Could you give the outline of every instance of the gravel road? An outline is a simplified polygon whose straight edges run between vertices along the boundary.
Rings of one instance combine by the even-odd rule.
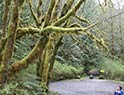
[[[91,79],[85,79],[83,80],[72,80],[62,81],[50,83],[49,87],[50,91],[58,92],[59,94],[60,95],[113,95],[113,94],[116,89],[116,88],[119,84],[113,82],[108,80]]]

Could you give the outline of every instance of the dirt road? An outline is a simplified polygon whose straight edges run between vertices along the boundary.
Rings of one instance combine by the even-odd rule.
[[[59,93],[59,95],[113,95],[113,94],[116,89],[116,88],[119,84],[113,82],[108,80],[104,80],[92,79],[85,79],[83,80],[74,80],[62,81],[58,82],[50,83],[49,87],[50,91],[54,91]]]

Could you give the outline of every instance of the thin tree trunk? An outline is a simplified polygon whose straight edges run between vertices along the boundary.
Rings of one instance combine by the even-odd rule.
[[[113,58],[115,53],[114,50],[114,38],[113,25],[113,21],[111,24],[111,35],[112,37],[111,42],[112,40],[111,50],[112,58]]]
[[[119,38],[120,44],[119,42],[120,48],[120,58],[123,58],[123,38],[122,27],[121,18],[121,14],[119,17],[119,30],[120,38],[119,36],[120,40]]]
[[[110,26],[111,30],[110,29],[111,33],[111,38],[112,36],[111,41],[111,53],[113,59],[114,57],[115,52],[114,45],[114,38],[115,40],[114,36],[114,32],[113,27],[114,29],[114,23],[112,18],[111,24],[111,28]],[[113,9],[111,9],[111,16],[113,16]]]
[[[5,36],[6,32],[5,34],[6,25],[8,17],[9,9],[11,2],[11,0],[5,0],[4,12],[3,17],[3,28],[2,26],[3,37],[5,37]]]

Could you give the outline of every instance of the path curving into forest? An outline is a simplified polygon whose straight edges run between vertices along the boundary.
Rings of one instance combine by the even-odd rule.
[[[113,95],[114,92],[117,86],[121,84],[117,83],[115,83],[109,80],[105,80],[93,79],[86,79],[82,80],[72,80],[62,81],[50,83],[49,87],[50,91],[58,92],[59,94],[60,95]]]

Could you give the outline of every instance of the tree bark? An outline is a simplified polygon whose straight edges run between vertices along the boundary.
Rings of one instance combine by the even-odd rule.
[[[14,47],[15,40],[16,36],[16,30],[19,24],[19,8],[21,8],[21,7],[24,2],[24,0],[20,1],[16,0],[14,0],[14,2],[12,14],[9,24],[8,31],[7,40],[5,45],[5,49],[3,50],[2,59],[0,67],[0,73],[1,79],[0,84],[1,82],[1,87],[4,87],[4,84],[7,83],[8,75],[8,65],[10,62]],[[6,3],[5,10],[4,19],[3,21],[4,25],[6,24],[8,13],[9,7],[8,9],[9,4],[10,6],[11,0],[6,0],[5,3]]]
[[[5,32],[7,20],[8,19],[9,7],[11,3],[11,0],[5,0],[4,12],[3,17],[3,26],[2,33],[3,31],[3,36],[4,38],[6,33]]]
[[[4,82],[5,84],[7,79],[8,74],[7,76],[8,66],[8,64],[10,61],[14,47],[14,45],[16,34],[16,30],[18,25],[19,17],[19,13],[17,1],[15,1],[13,7],[13,12],[11,20],[9,26],[8,32],[8,36],[4,51],[3,53],[2,60],[0,68],[0,74],[2,74],[1,86],[3,87],[4,86]]]
[[[43,57],[42,60],[42,65],[40,66],[42,66],[40,70],[41,70],[40,74],[41,72],[41,88],[45,91],[43,92],[47,92],[48,88],[47,90],[48,82],[48,75],[50,63],[50,60],[52,56],[54,47],[54,38],[52,37],[54,34],[52,36],[52,32],[49,36],[49,38],[48,43],[47,43],[42,56]]]
[[[62,37],[60,33],[60,37],[57,38],[59,38],[56,42],[54,48],[54,50],[50,61],[49,74],[49,79],[52,80],[52,76],[54,64],[56,53],[57,55],[58,48],[62,45],[62,41],[61,43],[63,36]]]

